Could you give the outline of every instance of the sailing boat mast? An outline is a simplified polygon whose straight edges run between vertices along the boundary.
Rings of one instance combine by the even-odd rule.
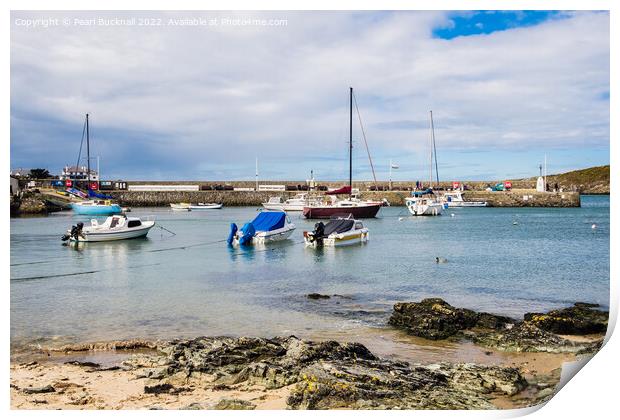
[[[87,145],[87,188],[90,189],[90,159],[89,138],[89,115],[87,112],[86,117],[86,125]]]
[[[430,156],[429,165],[430,163],[429,170],[429,188],[432,188],[433,186],[432,164],[433,160],[433,146],[432,125],[432,109],[430,112],[430,140]]]
[[[431,109],[430,114],[431,129],[432,143],[432,150],[434,155],[435,165],[435,172],[436,180],[439,187],[438,167],[437,158],[436,146],[434,128],[434,123],[432,114],[432,110]]]
[[[352,190],[352,150],[353,146],[352,145],[352,128],[353,122],[352,124],[353,118],[353,89],[354,88],[350,87],[350,121],[349,156],[349,195],[351,198]]]

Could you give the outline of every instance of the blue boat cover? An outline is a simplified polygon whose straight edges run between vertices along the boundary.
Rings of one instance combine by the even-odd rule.
[[[285,212],[279,212],[265,211],[258,214],[256,218],[251,222],[254,227],[255,231],[270,231],[282,228],[285,224],[286,214]]]
[[[89,197],[93,197],[101,199],[112,199],[113,197],[103,194],[97,192],[91,189],[88,190],[88,195]]]

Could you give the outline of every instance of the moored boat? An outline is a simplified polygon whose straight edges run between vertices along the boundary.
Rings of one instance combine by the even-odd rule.
[[[88,200],[80,202],[71,204],[73,211],[77,214],[81,215],[104,216],[119,214],[123,212],[121,206],[108,200]]]
[[[278,211],[262,211],[252,221],[245,224],[239,230],[234,222],[231,225],[231,230],[227,242],[230,245],[253,245],[285,240],[289,238],[295,229],[295,225],[291,223],[286,213]]]
[[[190,204],[189,206],[189,210],[193,211],[198,210],[207,210],[220,209],[224,206],[223,205],[222,203],[199,203],[195,204]]]
[[[361,221],[355,219],[350,215],[345,218],[336,218],[332,219],[326,224],[319,222],[315,224],[315,228],[313,232],[303,231],[305,246],[318,247],[326,246],[329,247],[337,247],[361,244],[367,242],[369,238],[368,230]]]
[[[442,195],[441,200],[444,205],[444,208],[467,207],[486,207],[488,202],[482,201],[465,201],[460,190],[454,190],[452,191],[447,191]]]
[[[310,219],[321,219],[330,218],[334,216],[342,215],[343,213],[350,214],[356,219],[363,218],[374,218],[384,204],[381,202],[366,202],[352,197],[352,159],[353,137],[352,119],[353,111],[353,87],[350,88],[349,102],[350,108],[349,117],[349,184],[339,189],[327,192],[331,199],[331,203],[321,203],[306,205],[303,209],[303,216]],[[350,197],[344,200],[337,200],[335,196],[339,194],[346,194]]]
[[[313,199],[310,199],[307,193],[299,193],[293,197],[285,200],[279,196],[272,197],[266,202],[261,205],[267,210],[286,211],[284,212],[293,211],[303,211],[304,207],[313,203],[317,200]]]
[[[135,217],[128,217],[124,215],[114,215],[106,218],[105,222],[100,225],[96,219],[91,219],[91,226],[85,226],[81,222],[71,228],[62,238],[63,241],[80,242],[94,242],[111,241],[137,238],[146,236],[151,228],[155,225],[155,221],[151,220],[147,221],[143,221],[139,218]]]
[[[412,196],[405,199],[406,206],[410,213],[415,216],[436,216],[441,215],[444,206],[435,197],[431,189],[412,193]]]
[[[170,203],[170,206],[173,211],[190,211],[190,203]]]

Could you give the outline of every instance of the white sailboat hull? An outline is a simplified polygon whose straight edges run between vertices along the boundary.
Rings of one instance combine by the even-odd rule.
[[[443,208],[442,204],[436,202],[428,204],[419,203],[415,201],[407,201],[407,207],[410,213],[415,216],[436,216],[441,215]]]

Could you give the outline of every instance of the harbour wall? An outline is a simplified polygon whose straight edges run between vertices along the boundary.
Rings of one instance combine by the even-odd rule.
[[[273,196],[291,197],[298,193],[294,191],[288,192],[225,191],[111,191],[107,193],[123,205],[136,207],[159,206],[167,206],[171,203],[186,202],[213,202],[222,203],[226,206],[259,206]],[[471,191],[464,192],[463,196],[466,201],[486,201],[490,207],[580,207],[580,194],[575,192],[564,192],[560,193],[546,192],[537,192],[533,190],[514,190],[505,192]],[[360,193],[361,199],[378,200],[385,198],[394,206],[402,206],[411,193],[407,191],[364,191]]]

